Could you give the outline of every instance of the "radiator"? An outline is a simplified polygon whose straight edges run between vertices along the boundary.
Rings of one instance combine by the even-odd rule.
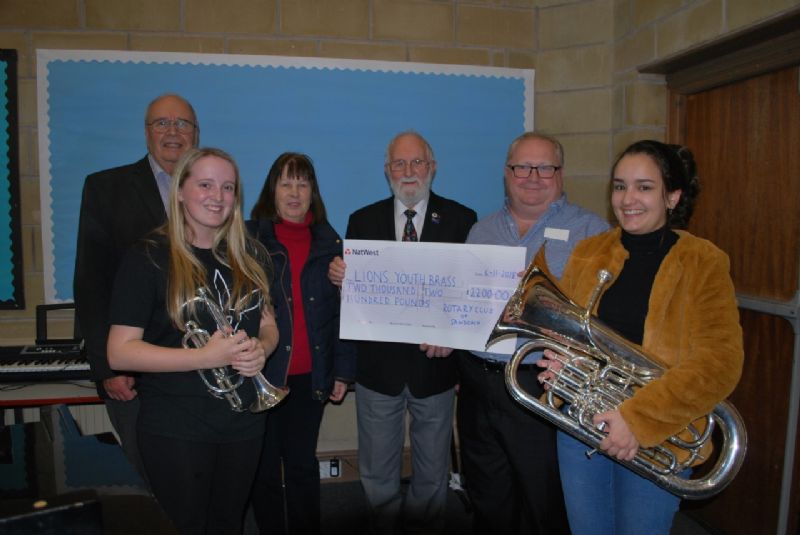
[[[80,405],[70,405],[69,409],[76,421],[83,435],[92,435],[107,432],[113,432],[113,428],[110,421],[104,404],[82,404]]]
[[[69,409],[72,415],[75,419],[83,435],[90,435],[108,432],[113,432],[113,429],[103,404],[80,404],[78,405],[69,405]],[[24,408],[20,410],[4,410],[4,422],[8,425],[16,423],[22,423],[35,422],[40,420],[39,408],[34,407],[32,408]]]

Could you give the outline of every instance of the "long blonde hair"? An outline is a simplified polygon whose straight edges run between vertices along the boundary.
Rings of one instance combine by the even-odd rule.
[[[235,174],[235,199],[232,211],[226,222],[215,232],[211,253],[221,263],[231,269],[232,285],[228,303],[219,303],[225,310],[234,309],[238,315],[247,304],[247,295],[259,290],[263,298],[263,306],[270,306],[269,286],[265,269],[269,269],[269,257],[261,244],[248,236],[242,219],[242,190],[238,166],[229,154],[217,148],[194,148],[187,151],[177,163],[170,189],[168,222],[159,230],[166,235],[169,246],[169,262],[166,303],[168,314],[177,328],[182,329],[187,318],[187,309],[190,317],[194,315],[193,298],[199,288],[207,285],[207,272],[201,261],[195,255],[191,247],[192,237],[178,193],[184,183],[189,176],[195,163],[203,157],[216,157],[231,163]]]

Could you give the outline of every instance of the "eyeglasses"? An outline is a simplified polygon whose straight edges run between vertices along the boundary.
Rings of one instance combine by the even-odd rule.
[[[388,164],[389,169],[393,172],[404,172],[409,164],[413,172],[418,172],[426,170],[430,164],[429,160],[415,159],[408,161],[401,159],[390,161]]]
[[[513,175],[517,178],[529,178],[534,171],[535,170],[540,178],[552,178],[557,171],[561,169],[561,166],[547,165],[532,166],[530,165],[507,165],[506,167],[512,171]]]
[[[185,134],[191,133],[195,130],[196,126],[193,122],[185,119],[180,119],[172,120],[164,118],[158,118],[149,123],[145,123],[156,132],[161,133],[166,133],[173,125],[178,132]]]

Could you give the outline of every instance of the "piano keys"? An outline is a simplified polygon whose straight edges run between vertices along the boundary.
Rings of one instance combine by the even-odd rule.
[[[23,346],[12,346],[0,347],[0,383],[17,382],[47,382],[67,380],[81,380],[90,379],[89,365],[81,344],[69,343],[57,343],[53,344],[42,344]]]

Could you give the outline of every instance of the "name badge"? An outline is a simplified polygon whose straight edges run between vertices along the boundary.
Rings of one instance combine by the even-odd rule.
[[[545,239],[551,239],[563,241],[568,241],[569,237],[569,229],[560,229],[556,228],[546,227],[544,231],[544,235]]]

